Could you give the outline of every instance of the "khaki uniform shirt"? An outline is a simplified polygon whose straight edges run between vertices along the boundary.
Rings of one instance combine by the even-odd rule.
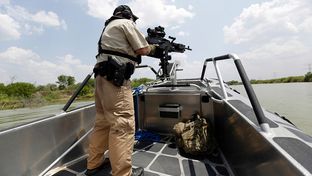
[[[114,20],[107,25],[106,28],[101,37],[101,45],[102,49],[113,50],[111,51],[116,51],[130,55],[136,57],[135,50],[137,50],[141,48],[144,48],[148,46],[148,44],[144,36],[137,28],[132,20],[124,19],[116,19],[118,20]],[[97,63],[108,60],[107,59],[107,55],[102,53],[103,54],[98,55],[97,58]],[[121,59],[127,62],[131,61],[132,62],[131,60],[116,56],[116,57]]]

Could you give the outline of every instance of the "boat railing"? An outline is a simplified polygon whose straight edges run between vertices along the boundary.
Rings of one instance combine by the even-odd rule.
[[[213,62],[214,66],[219,82],[224,98],[226,102],[228,98],[225,88],[224,82],[219,68],[217,62],[222,60],[233,59],[237,70],[239,74],[247,94],[254,111],[255,115],[260,126],[263,131],[268,133],[270,132],[270,128],[267,121],[263,111],[261,107],[257,97],[252,87],[248,77],[242,64],[239,58],[236,54],[228,54],[224,55],[215,57],[207,58],[204,63],[201,76],[201,80],[205,79],[204,78],[207,65],[208,62]]]

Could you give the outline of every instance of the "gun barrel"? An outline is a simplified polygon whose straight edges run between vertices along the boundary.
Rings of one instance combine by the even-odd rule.
[[[188,45],[187,48],[184,49],[188,50],[192,51],[192,50]]]

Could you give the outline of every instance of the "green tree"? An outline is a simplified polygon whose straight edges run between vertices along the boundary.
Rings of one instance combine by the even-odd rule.
[[[95,80],[91,78],[84,87],[81,91],[80,94],[82,96],[89,95],[94,93],[95,85]],[[78,84],[77,87],[79,86]]]
[[[307,72],[309,73],[305,74],[304,81],[305,82],[312,82],[312,73],[311,72]]]
[[[56,83],[60,86],[58,86],[60,90],[62,90],[66,88],[67,84],[67,80],[65,75],[61,75],[57,77],[58,81]]]
[[[58,81],[55,83],[59,84],[59,89],[62,90],[68,87],[69,86],[74,85],[75,83],[75,78],[71,76],[61,75],[57,77]]]
[[[2,83],[0,83],[0,94],[6,94],[6,86]]]
[[[80,96],[84,96],[89,94],[92,93],[92,89],[93,90],[90,86],[86,85],[85,85],[81,91],[80,94]]]
[[[237,85],[241,84],[241,83],[235,80],[230,80],[232,81],[227,82],[227,84],[232,85]]]
[[[43,85],[39,85],[38,87],[37,85],[36,91],[44,91],[45,90],[45,86]]]
[[[74,85],[75,83],[75,78],[71,76],[68,76],[67,78],[67,82],[68,86]]]
[[[136,87],[140,86],[142,84],[147,84],[145,83],[153,81],[153,79],[145,78],[141,78],[139,79],[133,79],[131,85],[133,88]]]
[[[54,91],[57,90],[57,85],[56,84],[52,84],[50,83],[46,85],[46,89],[50,91]]]
[[[17,83],[12,83],[6,86],[6,92],[9,96],[22,97],[28,98],[36,91],[36,87],[32,84],[31,83],[19,82],[15,82]]]

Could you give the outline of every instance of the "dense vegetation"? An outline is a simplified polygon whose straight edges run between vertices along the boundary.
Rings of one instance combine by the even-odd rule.
[[[261,80],[250,80],[251,84],[267,84],[278,83],[282,83],[299,82],[312,82],[312,73],[310,72],[309,72],[303,76],[294,76],[279,78],[275,79]],[[229,81],[228,84],[233,85],[241,84],[241,82],[235,81]]]
[[[58,81],[54,84],[41,85],[37,86],[30,83],[20,82],[13,83],[6,85],[0,82],[0,110],[7,109],[12,109],[24,107],[32,107],[41,106],[49,104],[60,103],[65,103],[70,97],[80,84],[81,83],[76,83],[75,77],[63,75],[57,77]],[[77,98],[78,102],[79,101],[93,100],[94,95],[95,83],[95,79],[90,79],[84,87]],[[140,79],[132,79],[132,88],[153,80],[147,78]]]
[[[13,83],[6,85],[0,82],[0,110],[7,109],[11,109],[25,107],[31,107],[57,103],[65,103],[70,97],[80,84],[81,83],[76,83],[75,77],[63,75],[57,77],[58,81],[54,84],[41,85],[37,86],[30,83],[20,82]],[[308,72],[305,76],[294,76],[283,78],[264,80],[251,80],[251,84],[276,83],[303,82],[312,82],[312,73]],[[94,95],[95,83],[95,79],[90,79],[84,87],[77,98],[79,100],[85,101],[88,100],[93,100]],[[132,87],[136,87],[147,82],[153,81],[152,79],[144,78],[139,79],[132,79]],[[240,84],[240,82],[236,81],[230,81],[229,84]]]
[[[152,79],[146,78],[142,78],[138,79],[133,79],[131,84],[133,88],[134,87],[137,87],[143,84],[153,81]]]

